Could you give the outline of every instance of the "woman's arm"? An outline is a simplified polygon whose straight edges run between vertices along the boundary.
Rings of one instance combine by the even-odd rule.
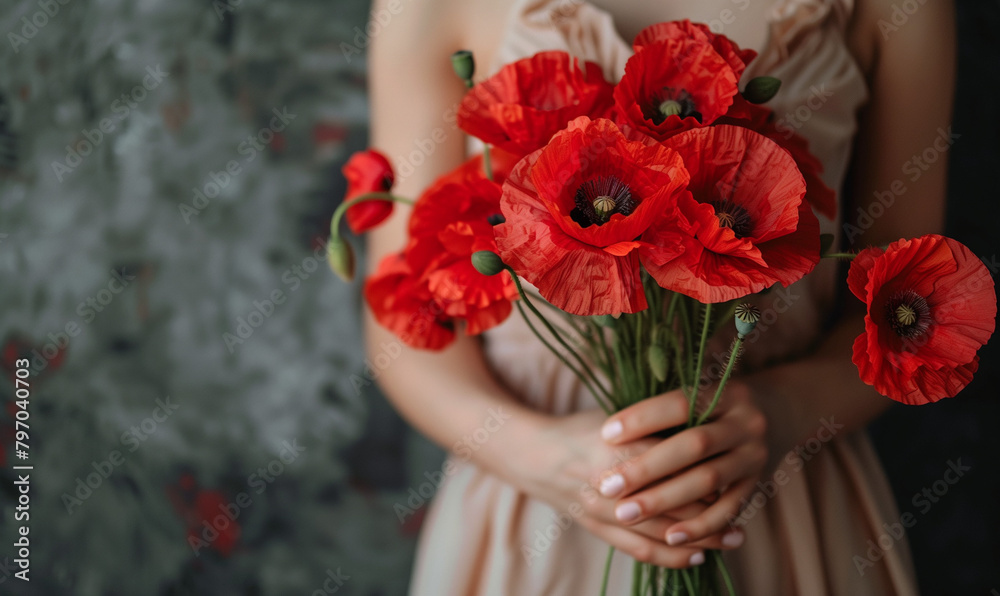
[[[724,529],[767,466],[761,453],[770,453],[772,466],[796,446],[819,433],[846,433],[862,428],[889,405],[889,400],[862,383],[851,359],[853,340],[864,331],[862,304],[846,293],[843,299],[852,303],[813,355],[752,374],[729,385],[718,418],[705,426],[683,432],[643,454],[625,473],[619,508],[634,502],[642,513],[632,518],[635,523],[664,510],[722,491],[721,497],[701,515],[668,528],[671,544],[681,544]],[[843,224],[853,226],[847,251],[885,244],[898,239],[942,231],[945,204],[947,150],[954,138],[950,136],[955,54],[953,6],[948,1],[924,3],[903,25],[893,25],[891,0],[859,1],[849,41],[867,75],[872,97],[861,120]],[[682,421],[682,396],[672,393],[641,403],[614,416],[608,424],[621,423],[620,432],[610,443],[622,444]],[[888,203],[888,192],[893,193],[892,203],[883,209],[869,209],[880,196]],[[883,213],[880,217],[859,218],[858,209],[869,214]],[[678,476],[661,482],[670,473]]]
[[[463,96],[464,85],[451,70],[449,55],[461,46],[461,38],[442,16],[457,8],[457,3],[449,0],[407,4],[375,35],[370,48],[371,144],[388,155],[398,173],[395,194],[415,198],[439,176],[463,162],[465,151],[463,136],[455,126],[454,109]],[[376,323],[366,308],[365,331],[368,354],[373,358],[381,352],[400,354],[383,370],[378,371],[378,382],[400,413],[425,435],[451,451],[489,419],[491,410],[510,416],[499,431],[472,453],[474,463],[508,480],[524,475],[518,463],[525,459],[523,437],[537,434],[543,417],[516,402],[495,381],[487,367],[477,340],[460,335],[453,345],[441,353],[410,349]],[[389,220],[368,234],[368,268],[373,271],[382,256],[403,249],[410,208],[399,204]],[[396,2],[376,1],[373,11],[387,11]]]
[[[871,98],[860,120],[843,219],[843,250],[855,251],[909,237],[943,232],[945,214],[948,153],[952,142],[951,125],[955,79],[955,28],[953,3],[947,0],[925,3],[901,25],[894,25],[892,0],[865,0],[858,2],[848,41],[867,75]],[[813,357],[761,372],[748,378],[756,393],[776,391],[770,407],[764,405],[775,432],[774,447],[780,450],[795,446],[817,433],[823,418],[836,418],[846,432],[863,427],[892,403],[861,382],[851,359],[853,340],[864,331],[862,303],[845,291],[848,310]]]

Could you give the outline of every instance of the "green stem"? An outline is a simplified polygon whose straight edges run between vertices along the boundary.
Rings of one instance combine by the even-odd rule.
[[[738,336],[734,344],[724,373],[715,393],[713,400],[707,410],[698,418],[697,425],[703,424],[714,410],[720,399],[724,388],[734,368],[743,340],[742,336]]]
[[[561,362],[569,368],[580,380],[587,389],[593,394],[604,411],[610,416],[613,412],[605,404],[590,384],[585,376],[570,363],[552,344],[541,335],[528,316],[520,302],[516,300],[515,304],[519,312],[535,336],[542,342],[544,346],[559,358]]]
[[[692,395],[689,396],[689,427],[693,421],[695,406],[697,399],[698,391],[700,383],[700,376],[704,359],[704,355],[711,323],[711,315],[712,303],[704,304],[704,309],[703,316],[704,320],[700,339],[700,343],[695,367],[691,379]]]
[[[487,179],[490,181],[494,181],[494,177],[492,167],[491,148],[489,144],[484,145],[483,160],[483,165]]]
[[[507,265],[506,269],[514,282],[519,294],[524,302],[532,312],[539,319],[549,332],[559,343],[577,361],[581,368],[580,371],[570,365],[570,367],[577,375],[594,396],[606,413],[611,414],[611,409],[604,403],[603,399],[607,399],[609,403],[613,403],[611,396],[599,381],[589,365],[582,360],[575,350],[567,344],[561,335],[533,304],[524,291],[517,274]],[[546,343],[547,347],[557,355],[565,364],[570,364],[558,351],[553,349],[550,344]],[[593,383],[593,387],[588,381],[588,375]],[[594,385],[600,389],[600,393],[594,389]]]
[[[398,196],[385,192],[375,192],[373,193],[368,193],[344,202],[337,208],[331,220],[331,237],[335,238],[339,238],[339,225],[342,218],[349,208],[359,203],[377,200],[395,202],[410,205],[414,204],[413,200]]]
[[[849,260],[853,260],[858,255],[851,253],[829,253],[821,256],[824,258],[844,258]]]
[[[686,586],[688,590],[689,594],[693,595],[697,594],[697,593],[690,577],[687,569],[683,569],[679,571],[679,573],[683,579]]]
[[[616,549],[612,546],[609,549],[604,568],[604,572],[601,591],[600,592],[600,596],[607,596],[607,591],[613,555]]]
[[[720,571],[728,592],[729,596],[736,596],[736,592],[731,577],[724,560],[721,551],[712,551],[716,559],[717,565]]]

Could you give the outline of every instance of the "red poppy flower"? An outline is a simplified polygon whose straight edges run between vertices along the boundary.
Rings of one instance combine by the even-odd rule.
[[[548,51],[505,66],[494,76],[473,88],[462,101],[458,114],[458,124],[466,133],[522,157],[545,145],[553,134],[563,129],[570,121],[579,116],[601,117],[607,115],[613,102],[612,95],[613,86],[604,79],[601,66],[587,61],[582,72],[577,60],[564,51]]]
[[[371,149],[354,154],[342,168],[342,172],[348,182],[347,193],[344,200],[348,201],[365,194],[376,192],[389,192],[394,184],[394,174],[389,160],[383,154]],[[348,208],[346,216],[349,227],[356,234],[360,234],[378,225],[392,213],[394,203],[390,201],[366,201]]]
[[[410,242],[406,250],[407,260],[413,268],[423,267],[428,289],[446,315],[465,322],[465,333],[475,335],[499,324],[511,314],[511,301],[518,297],[516,287],[508,275],[484,276],[473,267],[471,257],[474,252],[486,250],[496,252],[497,246],[494,237],[494,225],[501,220],[500,209],[501,186],[495,182],[486,179],[481,169],[469,170],[468,164],[454,173],[445,176],[420,197],[414,206],[409,228]]]
[[[210,541],[210,545],[224,557],[228,557],[236,547],[241,533],[240,525],[236,521],[229,518],[225,508],[231,504],[220,491],[209,491],[199,491],[195,498],[194,509],[195,522],[188,528],[188,539],[190,544],[197,544],[199,539],[212,535],[208,528],[213,529],[218,536]]]
[[[805,183],[790,155],[769,139],[745,128],[722,125],[688,131],[665,142],[682,156],[691,176],[687,194],[678,201],[681,216],[675,222],[662,221],[642,237],[648,244],[643,250],[643,264],[662,287],[688,295],[704,303],[714,303],[737,299],[779,283],[787,286],[805,276],[818,264],[820,245],[818,220],[804,200]],[[679,244],[683,253],[677,256]]]
[[[773,111],[767,107],[750,104],[740,99],[741,106],[739,110],[731,109],[726,116],[718,120],[716,124],[729,124],[746,127],[769,138],[791,154],[806,182],[806,199],[819,213],[832,220],[836,218],[837,208],[836,192],[827,186],[820,176],[823,171],[822,163],[810,152],[808,142],[805,138],[787,129],[782,131],[775,124]]]
[[[672,219],[677,199],[689,179],[678,153],[659,144],[628,140],[611,120],[580,118],[555,135],[548,145],[519,162],[504,186],[501,207],[506,222],[494,228],[501,258],[522,277],[536,286],[543,297],[554,305],[572,314],[589,315],[639,312],[647,307],[640,276],[637,239],[658,219]]]
[[[404,343],[412,347],[431,350],[441,350],[455,340],[454,323],[443,311],[433,298],[421,271],[414,271],[402,254],[392,254],[382,260],[374,274],[366,280],[364,291],[365,297],[377,322],[395,334]]]
[[[613,93],[620,123],[634,128],[660,141],[685,130],[709,125],[728,111],[739,91],[737,75],[733,68],[708,42],[687,38],[669,38],[644,45],[626,64],[625,74]]]
[[[937,235],[928,235],[916,239],[896,241],[886,249],[870,248],[859,254],[852,263],[848,277],[850,290],[866,304],[865,331],[854,343],[853,358],[863,381],[893,400],[912,405],[929,403],[954,396],[969,383],[978,367],[978,351],[989,339],[995,329],[996,299],[993,280],[985,266],[967,247],[952,239]]]
[[[746,67],[758,54],[752,49],[740,49],[739,46],[723,35],[713,33],[706,25],[694,23],[688,20],[659,23],[646,28],[637,35],[633,43],[634,48],[637,52],[648,46],[662,41],[678,39],[688,39],[708,43],[729,64],[738,81],[742,75]]]

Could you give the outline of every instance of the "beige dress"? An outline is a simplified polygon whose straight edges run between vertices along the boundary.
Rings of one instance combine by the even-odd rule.
[[[871,544],[900,517],[878,460],[865,434],[839,434],[808,460],[790,457],[780,467],[788,481],[772,497],[761,493],[747,525],[745,546],[725,555],[741,596],[860,596],[913,595],[917,591],[906,541],[894,541],[884,555],[860,574],[854,556],[865,558]],[[597,596],[608,546],[575,523],[563,530],[558,523],[559,512],[470,464],[455,461],[456,470],[441,486],[423,526],[411,590],[413,596]],[[771,105],[787,125],[806,137],[825,167],[824,180],[833,188],[840,188],[849,161],[858,108],[868,99],[864,77],[843,42],[843,30],[852,12],[851,0],[779,0],[770,14],[770,41],[743,79],[767,73],[783,80],[783,88]],[[602,65],[610,81],[620,79],[632,48],[618,36],[609,15],[579,0],[517,0],[493,68],[547,49],[560,49]],[[485,349],[495,372],[518,397],[537,409],[561,415],[598,406],[574,378],[534,337],[516,314],[487,335]],[[825,297],[832,296],[832,267],[793,287],[794,304],[750,352],[764,359],[789,352],[814,339]],[[626,555],[615,554],[609,594],[629,594],[632,562]],[[836,232],[838,222],[824,221],[825,231]]]

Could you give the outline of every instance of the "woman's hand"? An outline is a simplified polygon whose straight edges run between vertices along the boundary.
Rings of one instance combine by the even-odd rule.
[[[645,400],[614,415],[604,424],[602,435],[609,445],[619,449],[627,449],[636,444],[645,446],[641,454],[601,480],[599,486],[602,496],[619,499],[614,510],[618,522],[630,527],[701,502],[710,504],[695,515],[670,524],[661,534],[669,545],[690,545],[711,536],[721,536],[722,545],[733,548],[743,543],[743,533],[735,528],[729,528],[729,519],[739,513],[740,501],[751,493],[768,460],[766,437],[767,419],[753,402],[748,387],[738,381],[730,381],[712,419],[701,426],[685,430],[649,448],[647,435],[687,423],[688,401],[681,391],[675,391]]]
[[[616,474],[629,474],[630,468],[646,454],[657,447],[659,440],[633,436],[628,444],[610,445],[600,439],[601,424],[608,419],[597,409],[558,418],[552,418],[537,435],[539,442],[529,450],[537,456],[531,461],[525,462],[530,469],[522,474],[522,489],[553,506],[557,512],[568,514],[590,532],[621,551],[641,561],[672,568],[686,568],[704,562],[704,549],[733,549],[742,542],[742,533],[736,542],[720,533],[709,532],[680,546],[666,545],[665,538],[670,528],[689,520],[695,520],[705,513],[708,505],[695,502],[647,516],[626,528],[615,517],[615,500],[601,495],[596,488],[603,480]]]

